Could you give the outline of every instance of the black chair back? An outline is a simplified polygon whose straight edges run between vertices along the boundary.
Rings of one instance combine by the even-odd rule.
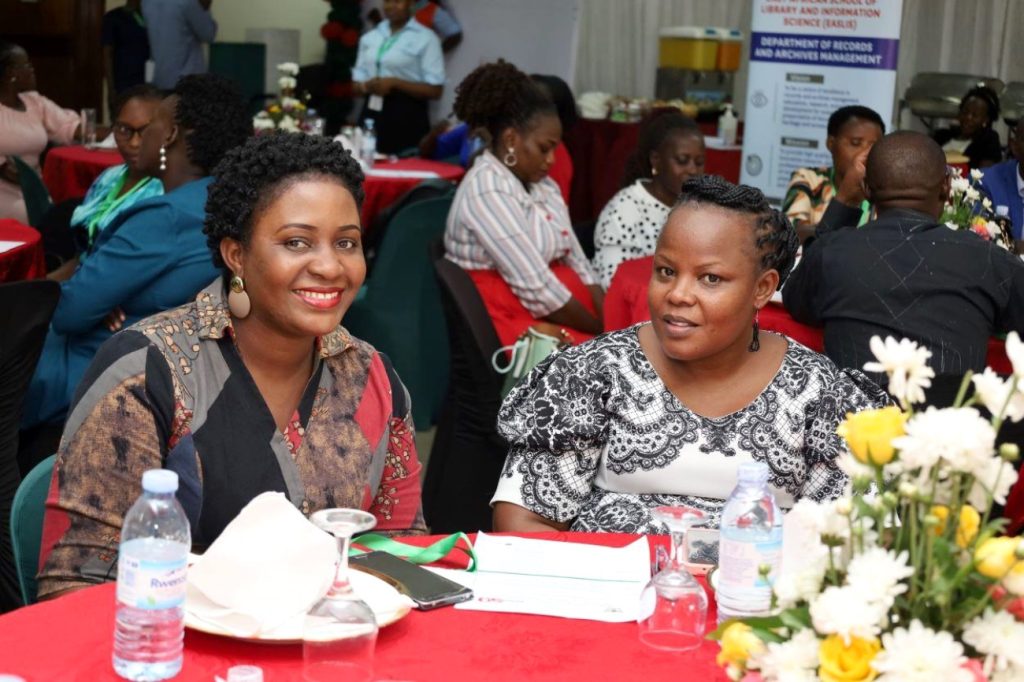
[[[442,305],[448,325],[451,357],[451,372],[448,392],[441,414],[425,477],[423,492],[425,518],[434,533],[491,530],[491,511],[489,503],[505,460],[507,446],[496,432],[502,377],[491,366],[491,357],[500,347],[498,336],[473,281],[459,266],[443,257],[443,248],[436,243],[431,247],[441,290]]]
[[[0,613],[21,606],[21,594],[16,571],[10,534],[10,520],[11,506],[20,481],[17,459],[19,422],[21,418],[22,402],[42,349],[48,326],[59,297],[60,287],[56,282],[44,280],[0,284]]]

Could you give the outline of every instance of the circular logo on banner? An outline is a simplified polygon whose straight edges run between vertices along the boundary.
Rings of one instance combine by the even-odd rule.
[[[759,176],[763,169],[763,163],[761,157],[755,154],[750,154],[746,160],[746,170],[749,175],[754,176]]]
[[[751,104],[756,108],[763,108],[768,104],[769,100],[768,96],[762,91],[758,89],[754,94],[751,99]]]

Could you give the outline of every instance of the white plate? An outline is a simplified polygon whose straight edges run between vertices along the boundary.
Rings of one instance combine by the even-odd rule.
[[[373,610],[379,627],[384,627],[400,620],[408,614],[413,604],[408,598],[400,593],[391,585],[375,576],[356,570],[350,570],[349,578],[353,589]],[[187,602],[184,626],[197,631],[246,641],[281,644],[290,644],[302,642],[301,620],[296,620],[275,630],[256,637],[241,637],[213,621],[201,619],[189,612]]]

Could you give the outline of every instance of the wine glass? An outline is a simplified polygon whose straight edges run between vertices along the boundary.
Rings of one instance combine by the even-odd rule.
[[[661,506],[652,510],[653,517],[667,526],[671,537],[671,551],[667,556],[662,547],[658,547],[659,566],[663,565],[643,590],[639,615],[639,637],[643,643],[654,648],[670,651],[686,651],[700,647],[704,637],[708,606],[706,592],[685,567],[686,534],[690,527],[704,523],[704,515],[701,511],[686,507]]]
[[[337,680],[368,681],[372,679],[374,650],[378,627],[373,611],[352,591],[348,577],[348,555],[352,536],[370,529],[377,523],[372,514],[356,509],[326,509],[311,514],[310,521],[336,538],[339,555],[334,579],[328,593],[311,610],[305,618],[303,632],[303,665],[304,679],[308,682],[333,682]]]

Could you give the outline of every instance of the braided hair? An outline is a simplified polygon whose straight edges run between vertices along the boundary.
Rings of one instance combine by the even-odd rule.
[[[659,148],[664,141],[673,134],[690,135],[703,138],[700,128],[694,120],[673,109],[663,109],[653,113],[647,118],[640,131],[637,147],[627,160],[623,177],[622,187],[628,187],[640,178],[652,178],[653,172],[650,161],[650,154]]]
[[[684,181],[681,193],[673,211],[689,204],[717,206],[724,209],[753,216],[755,220],[753,224],[756,247],[760,255],[760,263],[763,270],[774,269],[779,273],[779,289],[787,278],[794,264],[799,242],[796,231],[784,214],[770,206],[764,194],[756,188],[745,185],[736,185],[718,176],[703,176]]]
[[[255,217],[269,206],[293,183],[300,180],[323,177],[336,181],[350,192],[358,208],[363,202],[363,174],[360,166],[341,145],[321,136],[279,132],[250,138],[246,143],[227,152],[214,171],[215,180],[209,185],[204,230],[215,265],[226,270],[220,251],[220,243],[226,236],[247,245],[251,236]]]
[[[969,90],[962,98],[960,104],[960,109],[962,109],[969,99],[974,98],[980,99],[986,106],[988,113],[989,122],[987,127],[991,127],[992,124],[998,120],[1000,109],[1000,105],[999,98],[995,91],[986,86],[979,86]]]
[[[497,141],[502,131],[511,126],[521,131],[527,130],[532,119],[539,114],[558,114],[555,104],[544,89],[511,63],[500,59],[495,62],[481,65],[464,78],[457,87],[453,109],[457,117],[469,124],[470,129],[485,128],[493,141]]]

